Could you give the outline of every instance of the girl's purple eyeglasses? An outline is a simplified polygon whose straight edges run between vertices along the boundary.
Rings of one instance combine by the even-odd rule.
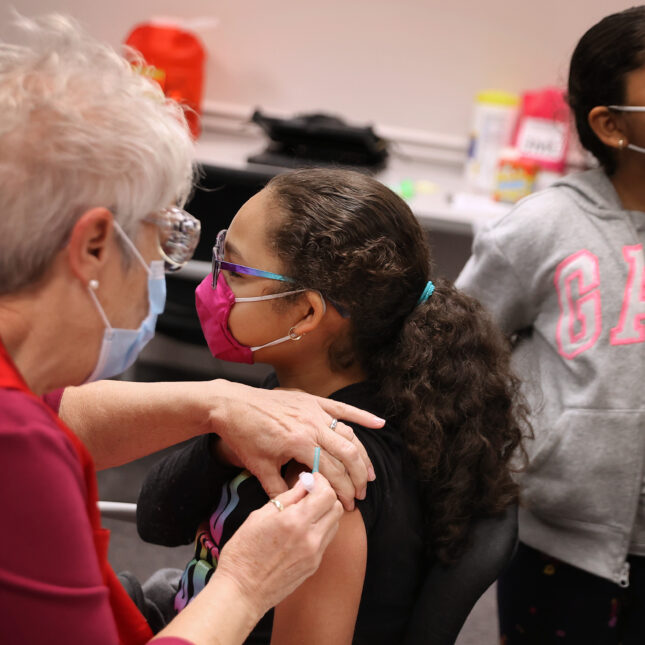
[[[287,282],[295,282],[294,279],[278,274],[228,262],[222,259],[224,252],[225,239],[227,230],[225,229],[218,233],[215,244],[213,248],[212,261],[212,288],[216,288],[217,280],[222,269],[234,272],[258,277]]]

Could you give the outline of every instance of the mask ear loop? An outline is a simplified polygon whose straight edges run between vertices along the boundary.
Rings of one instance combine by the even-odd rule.
[[[117,219],[113,219],[113,224],[116,230],[131,251],[139,261],[149,276],[151,273],[151,269],[145,261],[139,250],[125,233],[122,228],[116,220]]]
[[[325,315],[327,308],[326,301],[322,293],[316,289],[312,289],[310,290],[318,294],[321,299],[322,304],[323,306],[323,310],[322,315]]]
[[[297,334],[295,331],[295,326],[292,326],[289,331],[287,336],[280,338],[276,340],[260,346],[250,347],[252,352],[279,344],[289,340],[297,341],[301,339],[304,334]],[[262,296],[250,298],[236,298],[235,302],[252,302],[262,300],[266,300],[302,292],[308,289],[302,289],[296,291],[284,292],[280,294],[273,294],[266,296]],[[322,293],[317,290],[310,290],[316,292],[320,297],[323,304],[323,316],[326,311],[326,303]]]
[[[107,329],[112,332],[112,327],[106,315],[104,310],[97,297],[95,291],[98,287],[98,280],[90,280],[88,286],[88,290],[89,294],[95,305]]]
[[[316,293],[320,296],[323,306],[323,315],[325,314],[327,308],[325,299],[321,292],[315,289],[300,289],[274,294],[270,294],[262,296],[250,297],[235,297],[235,303],[256,302],[280,298],[308,291],[312,291]]]
[[[277,345],[287,341],[292,340],[296,341],[301,339],[303,335],[301,334],[299,335],[295,333],[295,326],[289,330],[288,335],[273,341],[260,346],[250,347],[250,350],[253,352],[269,347]]]
[[[305,334],[297,334],[295,331],[295,326],[292,326],[288,332],[288,336],[291,340],[296,341],[300,340]],[[326,312],[326,302],[320,291],[316,290],[312,290],[320,296],[323,306],[323,316]]]
[[[288,334],[288,338],[294,341],[300,340],[305,334],[297,334],[295,331],[295,326],[292,326],[289,330]],[[312,289],[310,290],[316,293],[320,296],[323,307],[323,316],[326,312],[327,307],[325,299],[320,291]],[[275,343],[280,342],[285,339],[281,339]],[[298,293],[297,292],[287,292],[290,293]]]
[[[270,294],[262,296],[250,297],[236,297],[235,300],[236,303],[245,302],[256,302],[268,300],[275,299],[292,295],[306,291],[306,289],[300,289],[296,290],[283,292],[275,294]]]

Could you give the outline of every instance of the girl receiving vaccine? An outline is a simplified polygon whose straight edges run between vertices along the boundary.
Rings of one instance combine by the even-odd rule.
[[[353,512],[346,513],[317,573],[263,619],[248,641],[258,643],[401,643],[426,563],[454,561],[468,544],[472,519],[500,513],[517,498],[508,462],[520,442],[525,409],[518,401],[518,383],[510,371],[508,344],[475,300],[432,275],[429,249],[422,230],[406,204],[384,185],[359,173],[334,170],[306,170],[279,175],[240,209],[227,231],[220,232],[213,251],[213,271],[196,290],[197,307],[207,343],[215,357],[231,361],[269,363],[274,367],[278,385],[350,403],[387,419],[387,426],[376,431],[353,425],[373,462],[377,477]],[[247,515],[268,500],[257,479],[236,467],[236,455],[215,438],[204,437],[165,459],[148,475],[139,499],[139,532],[145,540],[168,545],[195,542],[195,555],[179,579],[173,604],[180,611],[200,592],[217,566],[219,551]],[[286,480],[293,481],[303,468],[294,461],[285,465]]]

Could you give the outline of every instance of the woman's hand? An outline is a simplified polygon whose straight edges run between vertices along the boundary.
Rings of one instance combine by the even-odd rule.
[[[221,437],[227,445],[217,448],[217,454],[234,463],[241,463],[258,478],[267,494],[272,497],[286,490],[287,486],[280,473],[281,466],[293,459],[312,468],[315,448],[321,446],[319,470],[328,479],[346,510],[353,510],[355,497],[364,499],[367,482],[374,479],[374,471],[366,451],[349,426],[339,422],[333,431],[330,426],[333,419],[344,419],[377,429],[383,425],[383,420],[369,413],[342,403],[296,391],[274,390],[262,390],[220,380],[202,384],[209,390],[200,395],[201,405],[211,405],[211,430]]]
[[[65,390],[59,414],[81,439],[92,454],[98,470],[123,464],[198,435],[214,432],[222,438],[240,462],[256,476],[269,496],[273,497],[288,489],[280,474],[281,466],[293,459],[312,468],[315,446],[321,446],[320,471],[328,480],[346,509],[353,510],[355,497],[362,499],[365,494],[367,481],[373,479],[373,470],[367,454],[350,427],[339,422],[333,431],[330,427],[332,419],[344,419],[371,428],[383,427],[384,421],[369,413],[339,402],[293,391],[264,390],[222,380],[197,382],[139,383],[120,381],[103,381]]]
[[[262,616],[266,611],[280,602],[316,571],[320,564],[324,551],[337,532],[343,509],[329,483],[319,474],[315,474],[315,488],[308,495],[300,482],[291,489],[275,498],[282,506],[284,510],[270,502],[252,513],[225,546],[222,551],[214,579],[225,578],[235,583],[242,594]]]
[[[321,475],[316,473],[314,490],[308,495],[301,483],[276,498],[281,504],[268,503],[252,513],[223,548],[215,571],[205,588],[155,637],[174,636],[183,638],[196,645],[240,645],[266,611],[280,602],[317,570],[321,561],[323,552],[336,534],[343,511],[334,491]]]

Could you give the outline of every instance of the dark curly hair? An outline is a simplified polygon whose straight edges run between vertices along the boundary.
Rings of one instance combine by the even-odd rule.
[[[568,101],[575,118],[576,126],[581,144],[596,157],[609,176],[617,169],[616,153],[597,137],[588,122],[589,112],[597,106],[620,105],[624,103],[626,87],[625,75],[645,65],[645,6],[637,6],[607,16],[589,29],[580,39],[571,58],[568,85]]]
[[[520,445],[527,412],[519,393],[519,382],[510,370],[510,345],[476,300],[457,290],[449,281],[434,277],[435,291],[427,301],[417,304],[431,274],[430,252],[424,233],[406,203],[381,183],[363,174],[347,171],[314,169],[285,173],[274,178],[266,187],[276,207],[269,223],[269,240],[289,275],[296,276],[300,287],[317,289],[351,320],[349,338],[339,338],[329,350],[330,366],[340,370],[357,363],[379,388],[390,418],[403,431],[407,447],[415,463],[421,494],[424,501],[429,552],[446,562],[454,561],[465,548],[473,518],[497,515],[518,498],[518,487],[512,478],[511,457]]]

